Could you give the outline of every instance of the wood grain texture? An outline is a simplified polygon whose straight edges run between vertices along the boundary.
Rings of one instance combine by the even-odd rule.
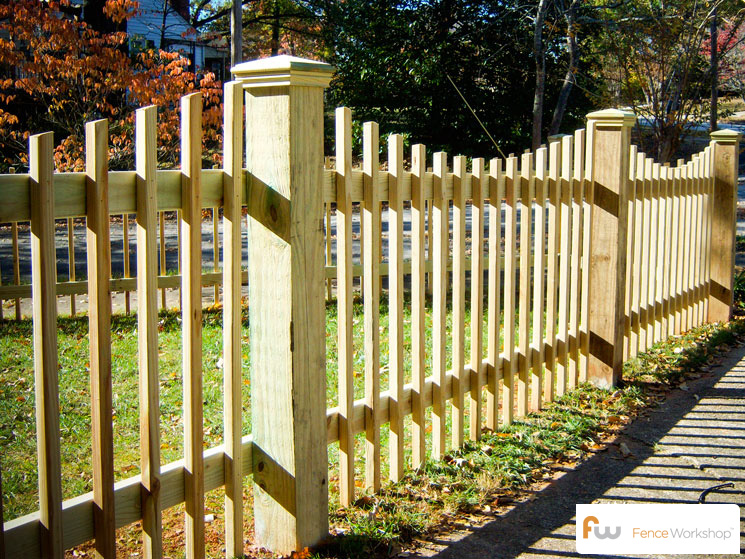
[[[447,265],[449,250],[448,228],[449,214],[449,205],[444,190],[444,178],[447,173],[447,155],[443,152],[434,153],[433,168],[435,178],[433,185],[433,257],[433,293],[432,362],[434,387],[432,413],[432,437],[433,445],[432,458],[437,461],[444,456],[446,448],[446,419],[445,400],[443,391],[446,374],[446,333],[447,307],[446,303],[447,287]]]
[[[531,367],[530,400],[530,411],[536,411],[542,408],[543,401],[543,392],[542,388],[545,353],[545,280],[546,257],[545,250],[546,222],[546,201],[548,194],[547,165],[547,147],[541,147],[536,152],[535,187],[534,230],[533,271],[533,296],[531,352],[533,356]]]
[[[108,193],[108,123],[105,119],[87,123],[85,128],[86,144],[87,212],[86,224],[89,315],[89,336],[93,480],[94,506],[95,546],[97,556],[107,558],[116,556],[114,505],[114,452],[111,347],[111,299],[110,284],[111,262],[109,230]]]
[[[635,202],[636,195],[634,175],[635,175],[636,155],[636,146],[631,144],[629,158],[629,169],[627,181],[627,188],[628,192],[627,201],[628,206],[627,215],[627,236],[626,253],[627,263],[625,280],[625,294],[624,311],[626,318],[624,328],[624,351],[623,356],[624,362],[629,358],[631,351],[632,325],[633,303],[633,287],[635,272],[633,267],[634,259],[634,247],[636,239],[634,234]]]
[[[582,203],[584,194],[585,140],[584,130],[577,130],[574,134],[574,163],[572,180],[571,203],[571,254],[569,287],[570,291],[568,345],[569,358],[568,385],[570,389],[574,389],[579,383],[579,371],[580,367],[579,328],[581,291],[580,291],[582,232]]]
[[[589,322],[590,350],[588,380],[598,386],[607,388],[617,385],[621,375],[623,351],[626,250],[627,193],[628,163],[630,147],[630,124],[625,118],[610,122],[599,121],[595,124],[592,173],[593,186],[595,191],[591,235],[590,280],[592,284],[589,303]]]
[[[559,256],[558,287],[558,318],[556,344],[556,396],[564,396],[568,387],[568,340],[570,285],[569,278],[571,258],[571,206],[573,146],[572,137],[567,135],[561,138],[562,147],[561,152],[561,170],[559,184],[558,236]]]
[[[325,223],[324,221],[325,228],[324,233],[326,252],[325,251],[326,265],[327,267],[333,265],[333,255],[331,225],[331,204],[329,203],[324,204],[325,210]],[[326,284],[327,300],[331,300],[333,292],[333,282],[331,278],[327,278]]]
[[[662,329],[661,336],[663,340],[670,335],[670,289],[671,257],[672,245],[671,236],[672,206],[670,193],[671,185],[672,170],[668,164],[662,167],[661,182],[661,193],[663,197],[664,207],[664,224],[663,231],[662,266],[661,296],[662,302]]]
[[[142,494],[142,512],[143,554],[146,559],[156,559],[162,557],[162,524],[160,495],[161,487],[160,446],[160,431],[157,284],[157,188],[156,177],[157,155],[157,107],[151,106],[136,110],[135,131],[137,183],[137,210],[136,214],[137,238],[137,282],[138,354],[140,416],[140,455]]]
[[[202,98],[199,92],[181,98],[181,145],[182,207],[180,223],[181,239],[180,245],[181,267],[183,273],[181,290],[182,312],[182,359],[184,394],[183,404],[184,416],[185,501],[185,527],[186,555],[187,559],[199,559],[205,557],[204,520],[203,414],[202,365],[202,314],[201,271],[202,261],[201,238],[201,190]]]
[[[62,511],[62,520],[64,528],[63,545],[67,550],[91,540],[94,536],[93,523],[93,492],[64,501]],[[39,513],[35,512],[5,523],[6,552],[8,557],[26,557],[32,559],[45,559],[48,555],[42,555],[39,536],[41,526]],[[115,483],[114,489],[116,508],[116,528],[123,528],[141,519],[141,480],[139,475]],[[163,466],[161,470],[161,488],[162,504],[165,509],[173,507],[184,502],[184,461],[180,460]],[[208,449],[204,453],[205,475],[205,491],[211,491],[224,485],[224,457],[223,446]],[[242,451],[245,458],[242,473],[244,477],[250,474],[253,438],[249,435],[242,438]]]
[[[693,293],[694,303],[693,307],[694,325],[700,327],[702,320],[701,279],[701,261],[703,260],[702,249],[702,239],[701,184],[701,157],[697,153],[693,158],[693,221],[690,225],[694,228],[693,261]]]
[[[160,256],[159,263],[159,275],[164,276],[166,273],[166,248],[165,225],[165,212],[160,211],[158,216],[159,220],[159,252]],[[167,308],[166,297],[166,292],[165,288],[161,288],[161,308]],[[156,187],[156,194],[157,192],[157,185]]]
[[[131,278],[130,265],[130,253],[129,230],[129,214],[125,212],[122,216],[123,253],[123,258],[124,278]],[[124,292],[125,306],[125,313],[130,314],[130,292],[128,290]]]
[[[592,225],[593,214],[594,192],[591,179],[592,171],[594,132],[594,124],[589,120],[585,129],[584,150],[584,174],[583,187],[584,193],[582,211],[582,225],[583,231],[581,268],[582,268],[580,304],[580,325],[579,338],[580,346],[579,381],[586,382],[588,377],[589,361],[589,321],[590,279],[590,260],[592,237],[590,233]]]
[[[649,277],[648,296],[648,346],[650,347],[658,340],[659,330],[659,318],[657,302],[657,285],[659,234],[660,234],[659,223],[659,164],[650,160],[651,172],[649,176],[651,180],[650,187],[651,188],[650,195],[651,209],[650,218],[650,233],[648,242],[650,243],[650,259],[647,273]]]
[[[502,421],[504,425],[511,425],[514,415],[514,396],[515,374],[518,370],[517,353],[515,339],[515,317],[516,303],[515,299],[516,285],[516,245],[518,200],[520,193],[519,177],[517,173],[517,160],[514,156],[506,160],[505,177],[505,199],[506,203],[505,226],[505,261],[504,284],[504,354],[506,362],[504,368],[502,394]]]
[[[676,336],[681,333],[682,315],[682,309],[681,300],[682,296],[683,260],[683,253],[684,233],[682,223],[683,209],[681,191],[681,165],[679,161],[673,171],[674,176],[673,183],[673,251],[672,256],[674,264],[673,279],[673,291],[675,303],[674,307],[673,332]]]
[[[546,369],[543,390],[543,398],[545,402],[552,402],[556,394],[556,373],[557,341],[556,337],[557,327],[557,320],[556,316],[558,296],[558,263],[560,224],[560,215],[559,211],[561,151],[562,145],[558,139],[554,138],[549,145],[548,192],[548,218],[546,296]]]
[[[390,465],[388,478],[394,483],[400,480],[404,474],[404,423],[399,404],[402,396],[404,381],[404,323],[403,318],[404,306],[403,241],[403,200],[401,182],[403,171],[403,136],[393,133],[388,140],[389,195],[388,220],[389,244],[389,383],[391,395],[389,406],[390,421],[389,446]]]
[[[412,468],[419,468],[426,460],[426,433],[425,410],[422,395],[426,374],[425,348],[426,342],[425,317],[426,303],[425,280],[425,201],[422,188],[422,178],[426,168],[426,147],[422,144],[412,145],[412,198],[411,205],[412,227],[411,293],[412,304],[411,327],[412,367]]]
[[[641,173],[644,166],[644,154],[638,152],[636,146],[631,145],[630,164],[631,168],[630,179],[632,183],[630,187],[633,191],[634,228],[628,232],[633,236],[633,259],[629,263],[629,274],[631,278],[631,316],[636,318],[632,320],[629,347],[629,357],[634,357],[640,353],[641,319],[641,291],[642,273],[641,275],[643,234],[644,185]]]
[[[250,191],[249,262],[249,318],[251,346],[251,380],[253,448],[255,544],[283,554],[315,545],[328,535],[328,466],[325,439],[325,342],[323,210],[320,188],[323,168],[322,138],[323,124],[323,92],[321,87],[301,86],[246,89],[247,167],[268,189],[252,184],[251,190],[260,190],[261,197]],[[279,236],[280,229],[288,232],[286,236]]]
[[[340,502],[342,506],[350,506],[354,500],[354,439],[351,432],[350,423],[354,399],[353,303],[352,241],[353,225],[353,210],[351,198],[352,136],[351,109],[341,107],[336,109],[336,161],[337,183],[336,222],[337,256],[337,309],[338,397],[340,413],[339,419],[339,480]]]
[[[453,163],[453,242],[453,270],[452,307],[453,311],[452,328],[452,345],[453,369],[455,376],[454,392],[451,407],[452,416],[451,423],[451,440],[453,448],[460,448],[464,440],[465,418],[463,381],[462,377],[465,361],[465,224],[466,211],[464,189],[464,184],[469,181],[466,169],[466,158],[462,156],[455,156]]]
[[[651,243],[650,239],[651,231],[652,197],[651,180],[652,164],[651,160],[642,154],[643,164],[640,160],[637,164],[640,169],[641,188],[643,189],[643,209],[642,258],[640,271],[641,281],[641,312],[640,317],[642,328],[640,335],[640,351],[645,351],[650,345],[649,327],[651,312],[649,294],[650,276],[649,272]]]
[[[665,183],[663,166],[657,163],[656,168],[657,230],[657,254],[655,270],[655,299],[654,303],[655,311],[655,342],[659,341],[663,338],[664,324],[663,293],[664,277],[664,262],[666,258],[664,251],[664,243],[666,220],[665,197]]]
[[[32,300],[37,446],[41,555],[53,559],[62,559],[64,553],[62,525],[62,501],[60,451],[57,326],[57,311],[54,285],[56,281],[54,230],[53,158],[53,133],[43,133],[30,137],[29,164],[29,189],[31,217]]]
[[[520,246],[519,257],[520,261],[519,280],[519,288],[518,341],[519,347],[517,390],[517,417],[522,417],[527,414],[529,401],[528,378],[531,363],[529,359],[530,335],[530,305],[532,274],[531,263],[532,233],[532,207],[534,192],[533,153],[524,153],[521,159],[519,198],[520,226]]]
[[[472,162],[471,248],[470,324],[470,365],[471,389],[469,395],[469,439],[475,441],[480,439],[482,419],[482,388],[485,380],[481,365],[483,361],[483,287],[484,265],[484,192],[488,195],[488,177],[484,170],[484,160],[476,157]]]
[[[243,86],[238,82],[229,82],[224,86],[223,163],[224,176],[223,187],[223,303],[223,409],[225,464],[225,558],[238,557],[244,554],[243,501],[243,455],[242,451],[243,403],[242,394],[243,380],[241,344],[242,340],[242,318],[241,299],[242,277],[242,238],[241,233],[243,198]],[[217,214],[213,212],[213,218],[217,220]]]
[[[380,325],[379,316],[380,294],[380,281],[379,266],[381,255],[380,247],[381,215],[380,193],[376,187],[379,170],[379,134],[377,122],[366,122],[363,128],[363,146],[364,194],[362,223],[363,265],[364,335],[365,371],[365,398],[367,406],[365,445],[365,484],[367,488],[376,491],[380,489],[380,424],[377,418],[377,414],[380,403]]]
[[[691,258],[691,230],[690,226],[691,218],[691,168],[690,163],[686,163],[682,169],[682,195],[683,215],[681,220],[683,225],[683,250],[684,260],[682,268],[683,278],[682,277],[683,287],[682,331],[686,331],[692,327],[692,314],[690,309],[691,301],[691,287],[690,280]]]
[[[704,237],[705,241],[703,249],[705,261],[704,266],[704,315],[703,319],[708,322],[709,308],[709,303],[712,291],[711,274],[712,247],[711,243],[712,229],[712,217],[713,213],[712,198],[713,176],[713,147],[711,144],[704,150],[704,159],[705,163],[704,176],[704,212],[705,230]]]
[[[75,281],[76,277],[76,273],[74,237],[74,223],[73,218],[67,218],[67,228],[68,244],[67,248],[68,258],[68,276],[70,282]],[[75,294],[70,294],[70,312],[71,316],[75,316],[76,312],[76,298]]]
[[[11,226],[11,227],[13,258],[13,281],[15,285],[20,285],[20,263],[19,252],[18,225],[15,221]],[[15,298],[15,312],[16,320],[21,320],[21,309],[20,298]]]
[[[489,173],[489,188],[488,192],[489,202],[488,259],[489,266],[487,304],[488,351],[487,358],[488,365],[487,374],[486,423],[487,428],[493,431],[497,429],[499,422],[499,383],[502,373],[501,340],[501,276],[502,206],[504,195],[504,176],[501,170],[502,160],[497,158],[490,160]]]

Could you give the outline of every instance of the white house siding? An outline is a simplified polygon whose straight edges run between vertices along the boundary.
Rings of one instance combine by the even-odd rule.
[[[139,0],[139,12],[127,21],[127,32],[132,42],[144,39],[152,43],[155,48],[160,48],[161,28],[163,20],[163,0]],[[166,29],[165,36],[168,44],[166,49],[170,51],[182,50],[187,57],[191,58],[192,48],[190,41],[196,39],[195,35],[186,34],[190,28],[189,23],[179,14],[170,7],[166,20]],[[197,68],[202,68],[204,64],[204,47],[197,46],[195,60]]]

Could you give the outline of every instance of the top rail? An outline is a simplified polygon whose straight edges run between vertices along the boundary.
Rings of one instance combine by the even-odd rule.
[[[64,172],[53,174],[53,187],[55,202],[54,215],[55,219],[82,217],[86,215],[85,173]],[[30,220],[29,179],[28,173],[0,175],[0,223],[26,221]],[[113,171],[108,174],[110,194],[109,214],[136,213],[136,173],[132,171]],[[181,170],[157,170],[157,189],[158,211],[182,210],[181,191]],[[223,207],[223,169],[202,169],[202,208]],[[336,169],[323,169],[322,198],[324,203],[335,203],[337,198]],[[245,205],[250,193],[262,191],[268,186],[243,168],[242,186],[242,201]],[[360,169],[353,169],[351,173],[351,199],[353,203],[364,201],[363,183],[365,173]],[[376,190],[381,201],[388,201],[390,172],[381,170],[377,174]],[[404,171],[397,183],[403,200],[412,201],[412,172]],[[421,175],[423,198],[429,200],[434,198],[434,173],[429,171]],[[443,178],[444,198],[452,199],[454,192],[454,174],[448,171]],[[463,186],[465,199],[472,199],[474,176],[467,172]],[[489,180],[497,180],[496,176]]]

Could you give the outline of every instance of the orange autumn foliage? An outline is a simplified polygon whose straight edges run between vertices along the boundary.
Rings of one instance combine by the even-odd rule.
[[[58,144],[54,152],[58,171],[79,171],[84,169],[84,127],[86,122],[102,118],[109,119],[110,141],[110,168],[115,169],[133,169],[134,109],[153,103],[159,107],[158,136],[159,167],[179,166],[179,98],[196,90],[203,94],[203,153],[207,164],[219,163],[221,138],[221,85],[210,72],[199,77],[188,71],[190,61],[177,52],[149,50],[130,57],[127,53],[128,38],[125,32],[100,33],[78,18],[68,0],[10,0],[0,5],[0,169],[11,165],[24,166],[27,161],[27,138],[31,134],[53,129]],[[138,4],[132,0],[108,0],[104,12],[115,21],[122,21],[135,13]]]

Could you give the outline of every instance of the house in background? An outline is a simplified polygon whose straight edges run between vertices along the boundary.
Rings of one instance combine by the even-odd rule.
[[[160,49],[171,52],[178,51],[192,62],[190,70],[196,73],[213,72],[218,80],[230,79],[229,74],[230,53],[228,41],[224,39],[217,40],[199,36],[190,24],[190,0],[138,0],[138,11],[125,23],[117,24],[105,15],[105,0],[72,0],[71,5],[64,11],[70,16],[78,17],[100,32],[126,31],[129,37],[128,50],[131,55],[149,49]]]
[[[189,23],[189,0],[139,0],[139,9],[135,16],[127,20],[126,31],[129,36],[129,49],[132,53],[151,48],[157,48],[171,52],[179,51],[192,61],[192,69],[195,73],[206,72],[213,72],[218,80],[224,81],[229,78],[229,67],[230,59],[229,46],[212,40],[208,41],[198,36]]]

